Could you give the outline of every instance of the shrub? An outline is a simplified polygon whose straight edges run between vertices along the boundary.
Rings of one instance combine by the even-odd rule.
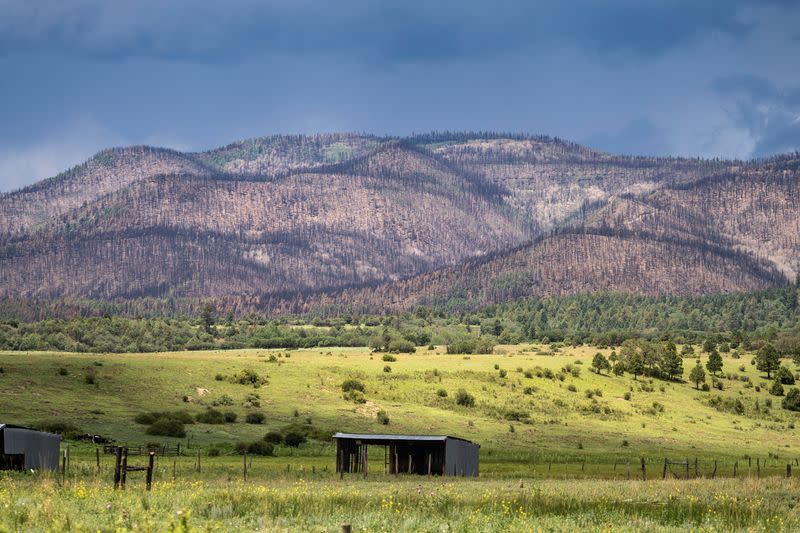
[[[383,372],[386,373],[390,373],[392,370],[391,366],[387,365],[385,365],[383,369]]]
[[[225,416],[222,412],[215,409],[209,407],[205,412],[200,413],[196,415],[195,420],[200,423],[211,424],[224,424],[226,420],[225,421]]]
[[[389,341],[387,345],[387,351],[391,352],[400,353],[414,353],[416,350],[414,343],[405,339],[396,338]]]
[[[360,381],[355,379],[348,379],[341,384],[342,391],[346,393],[353,391],[358,391],[362,393],[366,392],[364,384]]]
[[[274,456],[274,446],[270,443],[263,440],[259,440],[248,444],[246,449],[249,454],[263,456]]]
[[[223,381],[225,378],[223,374],[218,373],[218,374],[215,375],[215,380],[218,381]]]
[[[266,442],[273,444],[281,444],[283,441],[283,437],[280,432],[275,431],[271,431],[266,433],[263,439]]]
[[[194,422],[192,415],[185,411],[176,411],[172,412],[146,412],[137,414],[134,418],[135,422],[140,424],[147,425],[153,424],[158,419],[164,418],[177,420],[183,424],[193,424]]]
[[[238,418],[236,413],[231,411],[226,411],[224,414],[224,419],[226,423],[235,423],[237,419]]]
[[[184,438],[186,435],[184,424],[178,420],[171,418],[160,418],[156,420],[147,428],[146,433],[149,435],[164,436],[180,438]]]
[[[783,386],[780,381],[776,379],[772,385],[769,390],[769,393],[776,396],[783,396],[784,392],[784,390]]]
[[[91,366],[86,372],[84,379],[86,384],[92,385],[97,383],[97,378],[96,371]]]
[[[629,392],[625,392],[623,396],[624,400],[630,401],[631,399],[631,393]]]
[[[443,389],[438,389],[436,393],[438,397],[445,398],[448,396],[448,392],[445,389],[441,388]]]
[[[249,424],[262,424],[265,422],[266,418],[265,414],[261,412],[249,412],[245,418],[245,422]]]
[[[498,364],[494,364],[494,368],[495,370],[499,370],[500,369],[500,365]]]
[[[569,384],[567,388],[570,392],[577,392],[577,387],[573,384]]]
[[[61,435],[65,438],[74,438],[82,434],[81,430],[72,423],[59,420],[51,420],[47,421],[43,421],[33,425],[34,428],[42,431]]]
[[[382,356],[382,360],[385,362],[394,362],[398,359],[393,355],[389,354],[385,354]]]
[[[58,375],[62,376],[66,376],[69,374],[67,369],[63,367],[62,367],[58,369]]]
[[[351,401],[355,403],[361,404],[366,403],[366,399],[364,394],[360,391],[356,390],[352,390],[344,394],[343,398],[346,400]]]
[[[505,378],[507,375],[507,371],[505,370],[500,370],[499,373],[500,378]]]
[[[229,381],[234,384],[251,385],[255,388],[267,383],[267,379],[261,376],[252,369],[242,369],[240,372],[229,377]]]
[[[379,410],[376,415],[376,418],[379,423],[383,425],[389,425],[390,419],[387,413],[383,410]]]
[[[231,397],[224,393],[223,395],[216,399],[212,401],[212,405],[217,406],[226,406],[233,405],[234,401]]]
[[[783,399],[781,404],[783,408],[788,410],[795,411],[800,411],[800,389],[796,388],[791,388]]]
[[[524,388],[523,393],[526,395],[530,395],[534,394],[535,391],[536,393],[536,389],[537,388],[528,386]]]
[[[283,440],[285,445],[291,447],[298,447],[307,441],[306,436],[300,432],[294,431],[288,431],[284,436]]]
[[[775,380],[779,382],[784,385],[795,385],[795,378],[791,371],[786,366],[780,366],[777,370],[775,376]]]
[[[455,399],[457,405],[468,407],[473,407],[475,403],[475,397],[469,393],[464,389],[459,389],[456,394]]]

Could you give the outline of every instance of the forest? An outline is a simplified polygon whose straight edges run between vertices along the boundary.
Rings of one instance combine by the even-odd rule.
[[[783,356],[800,355],[800,308],[797,285],[756,292],[678,297],[658,297],[608,293],[586,294],[539,299],[527,298],[486,306],[471,312],[460,298],[439,301],[433,305],[416,307],[410,311],[384,315],[354,314],[341,310],[337,313],[295,315],[276,318],[252,313],[241,315],[217,307],[209,300],[195,313],[177,313],[135,318],[108,314],[100,307],[94,309],[94,316],[27,321],[14,317],[14,302],[0,301],[0,350],[52,350],[82,352],[148,352],[190,350],[258,348],[371,347],[379,351],[412,352],[434,345],[465,346],[465,352],[484,353],[494,345],[536,342],[615,347],[630,339],[700,343],[709,340],[732,349],[756,349],[765,342],[773,343]]]

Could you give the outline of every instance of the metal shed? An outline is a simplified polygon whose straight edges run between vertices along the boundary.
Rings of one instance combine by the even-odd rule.
[[[28,428],[0,423],[0,470],[18,470],[29,469],[40,470],[45,469],[54,470],[58,468],[61,437],[59,435],[38,431]]]
[[[478,476],[480,446],[465,439],[443,435],[404,435],[335,433],[334,437],[337,443],[337,472],[343,473],[360,472],[366,475],[368,468],[368,451],[370,445],[383,447],[384,467],[386,473],[393,474],[405,473],[423,475]]]

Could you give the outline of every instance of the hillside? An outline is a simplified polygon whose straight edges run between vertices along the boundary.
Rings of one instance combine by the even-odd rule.
[[[299,310],[322,303],[398,308],[442,298],[465,297],[485,304],[519,296],[545,296],[597,291],[618,291],[645,294],[691,294],[761,289],[793,280],[800,265],[800,166],[796,155],[749,162],[616,156],[550,137],[479,133],[437,133],[401,139],[352,134],[268,137],[241,141],[209,152],[187,153],[141,147],[108,150],[56,177],[0,197],[0,298],[256,298],[265,312],[279,308]]]

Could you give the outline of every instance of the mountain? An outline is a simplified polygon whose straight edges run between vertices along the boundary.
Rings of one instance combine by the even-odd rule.
[[[615,156],[551,137],[481,133],[443,133],[397,138],[342,133],[308,136],[277,136],[246,140],[207,152],[187,153],[144,147],[106,149],[82,165],[21,190],[0,196],[0,297],[25,300],[58,299],[128,300],[143,298],[215,298],[243,310],[304,312],[316,307],[347,306],[380,311],[458,298],[482,305],[516,297],[545,296],[598,291],[618,291],[648,294],[688,294],[753,290],[785,284],[794,278],[800,266],[800,156],[790,155],[752,162]]]

